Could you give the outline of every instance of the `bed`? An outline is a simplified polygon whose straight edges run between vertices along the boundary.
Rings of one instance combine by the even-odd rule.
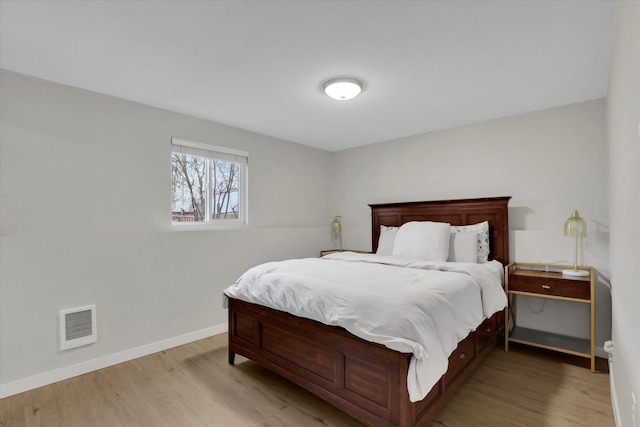
[[[501,309],[487,318],[459,342],[448,358],[448,368],[421,400],[410,399],[409,387],[412,353],[393,350],[386,346],[362,339],[340,327],[332,326],[258,304],[228,297],[229,330],[229,363],[233,365],[236,353],[242,355],[290,380],[334,405],[368,426],[415,426],[426,425],[480,363],[504,332],[504,313]],[[489,228],[488,260],[496,260],[506,266],[509,261],[508,204],[510,197],[380,204],[371,205],[372,252],[376,253],[380,239],[381,226],[396,227],[415,221],[428,221],[448,223],[454,226],[463,226],[487,221]]]

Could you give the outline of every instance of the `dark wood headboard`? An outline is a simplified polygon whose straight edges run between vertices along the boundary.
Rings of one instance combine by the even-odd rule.
[[[410,221],[424,221],[445,222],[455,226],[476,224],[485,220],[489,222],[490,232],[490,245],[491,249],[489,260],[496,259],[506,266],[509,262],[508,203],[511,197],[501,197],[435,201],[370,204],[372,211],[372,251],[376,252],[380,231],[380,226],[399,226]]]

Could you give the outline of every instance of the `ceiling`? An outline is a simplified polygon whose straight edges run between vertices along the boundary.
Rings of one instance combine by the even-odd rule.
[[[615,1],[277,1],[0,1],[0,64],[2,68],[186,114],[331,151],[343,149],[606,96],[612,45]],[[322,82],[338,76],[356,77],[364,83],[363,93],[351,101],[334,101],[322,93]]]

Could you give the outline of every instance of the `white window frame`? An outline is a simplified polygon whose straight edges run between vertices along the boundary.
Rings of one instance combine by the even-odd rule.
[[[238,206],[238,218],[210,220],[211,188],[207,188],[206,217],[207,220],[202,222],[175,222],[170,219],[171,225],[177,229],[192,228],[230,228],[247,225],[248,223],[248,173],[249,153],[246,151],[224,147],[172,137],[171,140],[171,153],[183,153],[212,159],[228,161],[238,164],[239,168],[238,185],[239,191]]]

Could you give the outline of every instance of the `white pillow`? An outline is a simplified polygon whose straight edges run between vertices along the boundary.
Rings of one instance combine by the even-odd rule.
[[[469,231],[453,232],[453,230],[450,234],[449,255],[448,262],[458,262],[477,263],[478,253],[478,233],[474,231]]]
[[[449,253],[450,232],[451,228],[448,223],[429,222],[431,221],[419,222],[414,221],[403,224],[398,230],[396,236],[392,253],[393,256],[409,257],[435,261],[446,261],[448,257]]]
[[[381,225],[380,228],[380,234],[376,254],[383,255],[392,255],[394,244],[395,238],[399,227],[392,227]]]
[[[478,233],[478,248],[477,263],[486,263],[490,252],[489,235],[489,225],[488,220],[477,224],[462,226],[452,226],[451,229],[452,232],[461,232],[474,231]]]

